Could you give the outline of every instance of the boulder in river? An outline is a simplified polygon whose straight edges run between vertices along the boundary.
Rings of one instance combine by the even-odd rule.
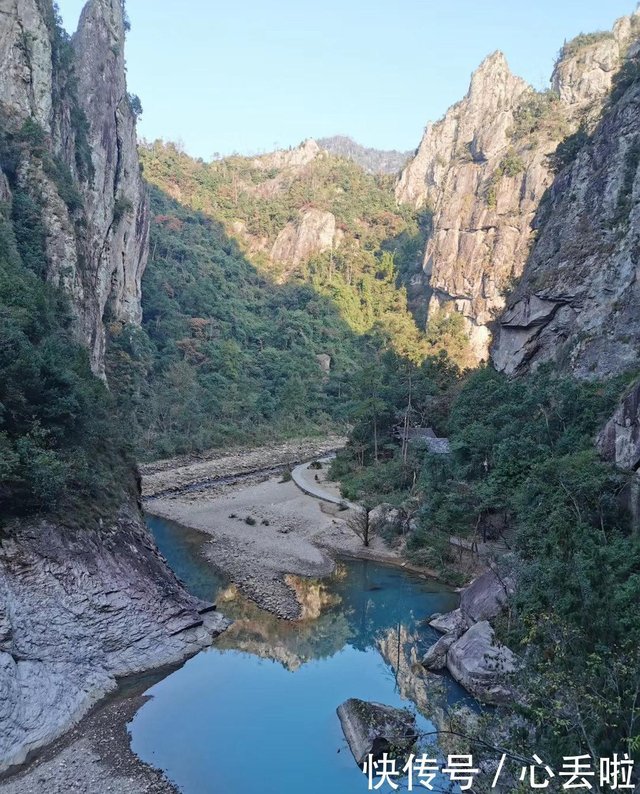
[[[432,671],[444,669],[447,665],[447,657],[449,649],[456,641],[458,637],[453,633],[449,633],[439,638],[435,644],[428,649],[422,661],[423,666]]]
[[[459,608],[444,615],[440,614],[433,616],[429,623],[430,626],[444,634],[455,634],[456,638],[462,634],[466,630],[467,626]]]
[[[507,677],[517,669],[517,658],[510,649],[496,641],[494,631],[488,621],[482,621],[473,625],[449,647],[446,656],[447,667],[454,678],[472,694],[484,702],[500,702],[512,698],[512,693],[506,682]]]
[[[408,751],[417,739],[415,717],[410,711],[372,702],[351,698],[338,707],[337,712],[345,737],[357,764],[361,767],[370,754],[375,759],[380,759],[383,753],[403,753]]]

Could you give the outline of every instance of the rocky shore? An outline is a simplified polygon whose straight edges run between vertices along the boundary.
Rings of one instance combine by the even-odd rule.
[[[24,761],[31,752],[52,742],[81,718],[97,701],[116,689],[118,678],[182,661],[210,643],[229,624],[213,605],[190,596],[163,562],[135,507],[123,509],[115,521],[98,529],[74,529],[44,522],[34,526],[21,526],[3,537],[0,551],[0,772]]]
[[[34,762],[16,771],[9,777],[0,781],[0,793],[5,794],[130,794],[176,794],[177,789],[162,772],[143,763],[131,750],[127,725],[147,699],[143,695],[134,693],[124,697],[115,697],[96,707],[75,727],[41,753]],[[141,688],[150,686],[147,677]]]

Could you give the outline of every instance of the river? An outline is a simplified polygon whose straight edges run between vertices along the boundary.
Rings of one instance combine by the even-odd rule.
[[[132,750],[144,761],[163,770],[184,794],[298,794],[355,794],[367,790],[367,781],[350,755],[335,711],[349,696],[417,710],[413,703],[405,699],[407,668],[402,681],[395,671],[410,639],[422,651],[438,637],[425,621],[432,613],[449,611],[457,605],[458,595],[441,584],[402,569],[360,560],[341,561],[335,574],[321,585],[310,585],[310,595],[325,605],[319,617],[298,624],[277,619],[236,594],[200,555],[201,534],[157,518],[148,517],[148,523],[165,558],[194,595],[218,602],[220,609],[236,623],[211,646],[146,691],[149,699],[129,724]],[[428,702],[417,715],[420,730],[433,731],[435,718],[449,704],[470,699],[448,676],[429,676]],[[387,658],[397,636],[398,663],[387,662],[378,645],[387,636]]]

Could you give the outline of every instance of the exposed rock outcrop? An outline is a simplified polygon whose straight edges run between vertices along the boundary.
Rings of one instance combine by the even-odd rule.
[[[517,670],[518,660],[508,648],[496,642],[494,633],[488,621],[498,616],[505,607],[509,596],[513,594],[515,587],[512,578],[499,576],[497,572],[489,570],[474,580],[462,593],[460,607],[452,612],[432,618],[429,625],[444,633],[442,637],[428,649],[422,660],[423,666],[430,670],[440,670],[446,667],[456,680],[481,701],[492,703],[508,700],[512,695],[506,678]]]
[[[561,141],[580,126],[593,124],[605,102],[613,78],[637,29],[637,15],[620,20],[609,35],[580,38],[564,47],[552,77],[552,91],[539,95],[510,71],[503,55],[498,52],[487,58],[473,75],[467,96],[434,124],[428,125],[416,156],[404,170],[396,190],[398,200],[419,207],[425,205],[433,210],[433,232],[425,249],[424,270],[429,279],[431,317],[441,311],[462,313],[476,361],[487,359],[492,325],[505,306],[506,294],[523,271],[532,239],[532,221],[552,177],[549,158]],[[554,310],[545,304],[544,311]]]
[[[620,403],[613,415],[599,434],[597,441],[598,450],[605,459],[626,470],[637,471],[640,467],[640,383],[635,383]]]
[[[591,138],[585,142],[575,158],[557,177],[536,217],[538,237],[521,280],[513,294],[500,321],[492,354],[495,367],[509,374],[526,372],[549,360],[583,378],[607,377],[637,366],[637,340],[640,333],[640,316],[637,311],[640,294],[637,281],[640,220],[640,186],[637,176],[640,160],[640,83],[632,82],[626,86],[621,80],[611,104]]]
[[[632,520],[632,525],[635,532],[640,532],[640,382],[636,381],[620,402],[612,416],[599,433],[596,442],[599,453],[604,459],[625,471],[634,473],[629,479],[620,496],[623,505],[629,510]]]
[[[376,703],[351,698],[338,707],[337,712],[346,739],[356,762],[361,767],[371,754],[376,761],[383,753],[408,751],[417,739],[415,717],[411,712]]]
[[[333,246],[336,233],[336,219],[332,213],[313,208],[302,211],[297,222],[287,224],[278,235],[271,250],[271,257],[272,261],[292,266],[296,266],[316,254],[331,250]]]
[[[254,158],[252,161],[253,166],[262,170],[283,169],[293,168],[296,169],[305,166],[321,154],[322,149],[314,139],[307,139],[298,146],[293,148],[278,150],[274,152]]]
[[[51,131],[53,111],[53,72],[50,30],[42,10],[42,5],[35,0],[0,0],[0,18],[2,22],[0,31],[0,104],[13,109],[22,118],[34,118],[46,131]]]
[[[506,682],[507,677],[517,670],[517,659],[511,650],[496,641],[494,632],[488,621],[482,621],[473,625],[449,647],[446,657],[447,668],[456,680],[477,698],[483,701],[493,703],[511,699],[511,691]]]
[[[373,534],[380,535],[386,538],[391,539],[403,534],[408,530],[409,522],[409,518],[406,511],[389,503],[381,503],[373,508],[369,514],[369,523]]]
[[[104,373],[105,313],[114,319],[137,324],[141,320],[140,283],[147,256],[149,218],[146,191],[141,176],[136,147],[135,114],[126,87],[124,60],[125,19],[121,0],[91,0],[82,12],[78,30],[70,43],[57,24],[52,3],[33,0],[0,0],[2,28],[0,35],[0,111],[2,124],[14,148],[2,180],[7,189],[0,191],[2,201],[11,202],[15,195],[28,196],[38,206],[45,235],[46,277],[70,294],[78,339],[88,346],[94,372]]]
[[[102,318],[106,308],[115,320],[139,325],[142,317],[140,284],[148,253],[149,212],[147,190],[142,178],[137,152],[136,119],[133,103],[127,91],[125,72],[124,44],[125,36],[124,4],[120,0],[90,0],[83,10],[73,42],[76,58],[75,71],[78,82],[78,99],[88,122],[87,136],[93,168],[93,178],[84,188],[83,193],[88,229],[85,243],[87,261],[92,269],[93,284],[97,287],[91,297],[98,302],[94,310],[89,310],[90,320],[95,329],[94,356],[98,364],[103,354]]]
[[[49,742],[80,718],[97,700],[115,688],[117,677],[180,661],[206,645],[229,624],[211,605],[189,596],[167,568],[135,511],[124,511],[114,523],[99,530],[65,529],[46,523],[23,527],[1,541],[0,551],[0,770],[22,761],[30,751]]]

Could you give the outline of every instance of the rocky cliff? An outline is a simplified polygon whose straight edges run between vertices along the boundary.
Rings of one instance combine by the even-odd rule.
[[[279,233],[273,245],[270,255],[272,261],[289,265],[296,266],[305,261],[315,254],[332,250],[336,236],[336,220],[334,214],[315,208],[311,208],[300,212],[299,218],[294,222],[288,223]]]
[[[22,762],[29,752],[51,741],[83,715],[93,703],[117,687],[117,678],[147,669],[178,662],[211,642],[229,623],[209,605],[189,596],[168,570],[135,511],[126,510],[99,531],[84,529],[69,530],[48,522],[27,525],[3,540],[0,549],[0,769]]]
[[[564,46],[552,77],[552,89],[539,93],[511,73],[503,55],[498,52],[488,57],[473,75],[467,96],[449,110],[441,121],[428,125],[418,151],[401,176],[395,192],[399,201],[418,207],[427,206],[433,210],[433,232],[427,244],[423,267],[429,280],[431,318],[440,311],[462,313],[476,360],[487,359],[492,324],[504,308],[506,293],[522,274],[532,239],[532,222],[541,200],[553,178],[553,154],[560,143],[581,127],[590,129],[597,118],[635,32],[638,17],[619,19],[611,33],[582,36]]]
[[[632,50],[630,57],[616,82],[611,100],[602,119],[592,135],[584,139],[573,159],[557,176],[537,214],[535,223],[537,238],[520,282],[511,296],[500,320],[492,353],[495,366],[508,373],[523,373],[548,360],[584,378],[604,377],[637,367],[640,324],[637,309],[639,297],[637,276],[640,230],[638,168],[640,164],[640,84],[637,79],[640,62]]]
[[[102,374],[105,338],[103,321],[106,312],[112,318],[136,323],[141,320],[140,281],[147,257],[148,207],[136,151],[135,104],[126,91],[124,63],[125,18],[122,0],[90,0],[82,14],[77,32],[71,42],[57,22],[52,4],[46,0],[0,0],[1,33],[0,38],[0,110],[4,132],[2,172],[3,199],[10,202],[13,196],[31,201],[38,209],[45,240],[44,276],[69,293],[76,318],[77,336],[89,347],[93,371]]]
[[[94,374],[104,375],[105,321],[115,318],[135,324],[141,319],[140,284],[148,243],[148,208],[136,150],[135,127],[136,100],[126,93],[123,49],[126,24],[122,0],[90,0],[82,14],[77,32],[71,41],[60,27],[51,0],[0,0],[0,314],[3,343],[0,359],[0,402],[12,407],[0,413],[0,753],[0,772],[61,733],[99,698],[116,687],[117,677],[181,660],[212,640],[227,624],[211,607],[188,595],[166,567],[142,521],[133,473],[127,454],[109,435],[110,427],[85,421],[88,409],[102,417],[110,404],[103,388],[90,373],[83,350],[73,340],[87,347]]]

